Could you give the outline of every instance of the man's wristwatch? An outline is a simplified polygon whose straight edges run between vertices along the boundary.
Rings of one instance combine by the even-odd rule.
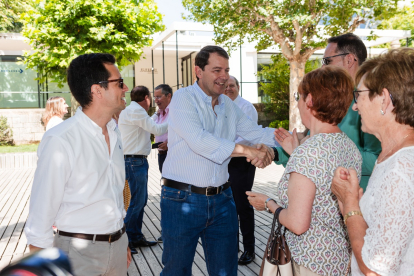
[[[274,201],[275,203],[275,200],[271,198],[268,198],[265,202],[265,210],[270,213],[272,213],[268,207],[267,205],[269,201]]]

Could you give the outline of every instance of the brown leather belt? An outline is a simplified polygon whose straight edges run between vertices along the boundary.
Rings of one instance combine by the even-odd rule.
[[[172,188],[185,191],[193,192],[198,194],[202,194],[208,196],[220,194],[223,191],[230,187],[230,182],[226,182],[226,183],[220,186],[216,187],[198,187],[193,185],[180,182],[168,179],[163,178],[161,181],[162,185]]]
[[[129,158],[147,158],[147,156],[145,155],[124,155],[124,159]]]
[[[82,239],[88,240],[99,241],[103,241],[111,243],[116,241],[120,239],[125,232],[126,228],[124,224],[123,228],[111,234],[95,234],[97,235],[91,234],[75,233],[71,233],[63,231],[58,230],[57,233],[62,236],[64,236]]]

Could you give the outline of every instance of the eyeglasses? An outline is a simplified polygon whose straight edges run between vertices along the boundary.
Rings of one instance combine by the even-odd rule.
[[[156,100],[159,100],[163,97],[161,96],[154,96],[155,101]]]
[[[295,92],[294,95],[294,99],[298,102],[300,98],[300,94],[297,92]]]
[[[368,89],[364,90],[360,90],[354,89],[353,92],[354,102],[357,103],[357,100],[359,96],[359,93],[364,92],[371,91]]]
[[[105,81],[101,81],[97,83],[94,84],[100,84],[114,82],[118,82],[118,84],[119,88],[123,89],[124,87],[124,85],[123,78],[118,78],[120,79],[110,80]]]
[[[333,61],[328,59],[339,56],[344,56],[350,54],[348,53],[341,53],[343,54],[333,55],[335,56],[326,57],[322,58],[322,64],[324,65],[328,65]]]

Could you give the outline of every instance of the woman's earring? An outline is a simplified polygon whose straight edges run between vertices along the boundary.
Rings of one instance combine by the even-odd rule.
[[[384,111],[381,109],[380,111],[381,115],[385,115]]]

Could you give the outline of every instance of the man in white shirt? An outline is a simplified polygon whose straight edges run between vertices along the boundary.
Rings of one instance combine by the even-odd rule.
[[[252,262],[255,257],[255,243],[254,230],[255,226],[254,221],[254,210],[247,198],[246,191],[252,191],[256,167],[249,162],[247,162],[245,157],[233,157],[228,166],[229,178],[239,220],[240,228],[243,238],[243,243],[244,251],[238,262],[241,265],[246,265]],[[258,119],[258,114],[253,104],[239,96],[239,81],[231,75],[227,82],[227,86],[225,93],[247,116],[251,120],[257,124]],[[250,145],[252,145],[241,137],[237,137],[235,143]],[[238,232],[236,237],[239,237]]]
[[[168,132],[168,154],[163,167],[163,185],[161,195],[161,217],[162,236],[164,244],[162,260],[164,266],[161,276],[190,276],[195,253],[199,238],[202,239],[208,273],[212,275],[237,275],[237,237],[238,227],[236,210],[228,179],[228,164],[231,157],[243,156],[251,160],[253,165],[263,168],[271,163],[274,157],[273,150],[262,144],[274,146],[278,145],[274,138],[274,129],[260,127],[246,116],[241,109],[224,94],[229,74],[228,53],[219,46],[205,46],[195,57],[195,72],[198,80],[193,85],[180,89],[175,92],[169,107]],[[255,144],[261,144],[255,147],[234,143],[237,136]]]
[[[80,105],[75,116],[58,125],[45,133],[38,149],[38,162],[33,183],[28,218],[25,229],[28,243],[31,251],[54,246],[59,248],[68,254],[75,275],[126,275],[130,259],[127,246],[128,240],[125,234],[124,217],[123,191],[125,180],[125,170],[120,133],[111,117],[116,113],[125,108],[125,93],[128,89],[123,80],[112,55],[96,53],[82,55],[73,60],[68,69],[68,84],[72,94]],[[52,225],[57,225],[58,233],[53,237]]]
[[[129,106],[120,113],[118,124],[121,134],[124,147],[124,152],[126,176],[131,193],[131,201],[125,219],[126,231],[128,235],[129,243],[129,247],[132,253],[137,253],[135,247],[152,246],[158,243],[155,241],[147,241],[142,232],[142,227],[144,211],[148,197],[147,187],[148,177],[148,164],[147,157],[151,151],[151,145],[150,134],[161,135],[167,132],[168,123],[156,124],[147,113],[151,103],[151,96],[147,87],[143,86],[138,86],[131,90],[131,102]]]

